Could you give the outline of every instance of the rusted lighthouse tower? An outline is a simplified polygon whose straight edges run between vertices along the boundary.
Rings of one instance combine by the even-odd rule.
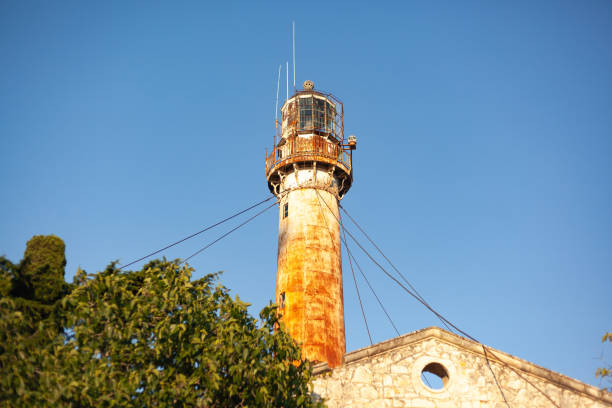
[[[276,295],[283,321],[292,337],[302,345],[303,356],[313,361],[327,362],[331,367],[341,365],[345,349],[345,341],[340,234],[338,204],[352,185],[352,153],[357,143],[353,136],[345,143],[343,125],[343,104],[332,95],[316,91],[312,82],[306,80],[303,90],[296,91],[282,106],[282,123],[281,132],[275,136],[273,152],[266,158],[266,175],[270,191],[278,197],[280,205]]]

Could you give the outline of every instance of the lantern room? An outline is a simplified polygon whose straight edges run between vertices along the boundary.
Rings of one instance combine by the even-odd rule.
[[[342,104],[330,95],[323,94],[314,90],[314,86],[311,81],[307,81],[304,85],[304,90],[296,92],[293,97],[287,100],[281,108],[282,114],[282,139],[289,139],[293,137],[301,136],[316,135],[333,138],[337,142],[341,143],[343,139],[342,130]],[[282,140],[278,142],[282,144]]]

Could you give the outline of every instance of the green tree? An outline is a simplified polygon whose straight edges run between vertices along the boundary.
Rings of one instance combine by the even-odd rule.
[[[66,293],[66,285],[64,278],[66,261],[65,254],[65,245],[62,239],[53,235],[38,235],[33,237],[27,242],[24,257],[16,273],[13,294],[20,297],[34,300],[47,305],[53,304]]]
[[[44,236],[40,235],[31,238],[27,243],[23,259],[16,265],[4,257],[0,257],[0,296],[9,297],[13,300],[12,304],[24,316],[21,320],[21,329],[31,334],[37,330],[39,322],[48,319],[57,308],[59,300],[69,292],[71,287],[65,282],[64,277],[66,261],[65,254],[65,245],[62,239],[53,235]]]
[[[0,257],[0,298],[2,298],[10,295],[12,291],[12,278],[14,271],[14,265],[9,260],[4,257]]]
[[[612,376],[612,366],[608,364],[605,365],[607,366],[598,368],[595,375],[603,380],[608,379],[609,383]],[[612,342],[612,333],[608,332],[607,331],[602,338],[602,343],[611,342]],[[612,387],[608,387],[608,389],[612,391]]]
[[[4,257],[0,257],[0,383],[0,401],[9,406],[19,406],[18,399],[4,400],[8,395],[16,395],[17,390],[23,391],[25,386],[35,380],[40,370],[40,350],[43,350],[60,336],[63,331],[63,326],[59,311],[62,305],[60,301],[70,290],[71,286],[64,281],[65,255],[65,244],[59,237],[51,236],[34,236],[27,243],[23,259],[17,265]]]
[[[151,262],[139,272],[120,272],[113,263],[103,272],[88,277],[80,270],[75,280],[80,282],[73,291],[61,300],[61,319],[66,330],[41,347],[34,347],[29,343],[20,341],[23,336],[16,328],[22,316],[11,304],[13,300],[5,297],[0,302],[3,318],[0,324],[1,341],[10,343],[11,360],[0,365],[0,406],[50,406],[83,407],[96,406],[177,407],[232,407],[243,406],[302,407],[323,406],[311,398],[308,387],[311,376],[311,365],[301,359],[300,350],[287,333],[280,329],[275,306],[271,305],[262,310],[259,322],[247,313],[247,304],[236,298],[232,300],[227,289],[219,284],[217,275],[209,275],[191,282],[191,268],[163,260]],[[37,333],[54,334],[51,325],[40,324]]]

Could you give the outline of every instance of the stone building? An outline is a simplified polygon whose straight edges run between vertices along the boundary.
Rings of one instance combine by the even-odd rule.
[[[320,363],[314,367],[315,379],[313,385],[314,394],[325,399],[329,408],[350,407],[479,408],[534,407],[587,408],[612,407],[612,394],[598,388],[554,372],[503,352],[486,347],[488,362],[482,345],[436,327],[430,327],[345,354],[343,364],[333,369],[326,363]],[[437,389],[429,386],[423,381],[422,375],[424,371],[440,377],[442,386]]]

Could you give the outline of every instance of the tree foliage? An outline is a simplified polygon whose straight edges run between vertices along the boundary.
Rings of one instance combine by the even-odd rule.
[[[66,284],[64,280],[65,254],[65,244],[59,237],[51,236],[35,236],[27,242],[23,260],[16,265],[4,257],[0,257],[0,374],[8,380],[12,379],[12,371],[17,363],[28,360],[31,356],[21,350],[31,349],[35,350],[43,347],[62,332],[62,327],[57,318],[57,312],[60,307],[60,299],[70,291],[71,286]]]
[[[38,329],[38,324],[51,316],[57,309],[58,301],[70,291],[71,286],[64,281],[64,277],[66,261],[65,256],[65,243],[58,237],[53,235],[45,236],[40,235],[32,237],[27,243],[24,256],[20,263],[15,264],[4,257],[0,257],[0,295],[11,299],[14,308],[21,313],[22,317],[20,328],[25,333],[32,334]]]
[[[23,261],[17,271],[15,282],[16,284],[13,289],[15,295],[25,298],[33,299],[44,304],[53,304],[65,294],[66,286],[64,279],[64,273],[66,263],[65,252],[65,245],[62,239],[53,235],[45,236],[39,235],[31,238],[27,243]]]
[[[310,397],[308,387],[312,366],[301,358],[300,351],[288,334],[280,330],[275,306],[271,305],[262,310],[259,321],[248,314],[247,305],[238,298],[232,299],[227,289],[218,283],[218,275],[211,275],[192,281],[190,267],[163,260],[151,262],[139,272],[121,272],[112,264],[103,272],[89,276],[79,270],[74,289],[61,299],[58,311],[39,323],[33,337],[46,340],[40,342],[22,341],[26,336],[20,328],[24,317],[12,298],[5,296],[0,301],[0,342],[7,345],[0,355],[0,406],[47,406],[86,407],[90,406],[185,407],[230,407],[245,406],[310,407],[323,405]],[[59,322],[64,329],[60,334],[54,328]]]
[[[603,380],[607,378],[609,379],[612,378],[612,366],[608,364],[607,363],[605,367],[600,367],[596,370],[596,374],[595,375]],[[612,332],[607,332],[603,335],[602,339],[602,343],[611,342],[612,342]],[[612,390],[612,387],[608,387],[608,389]]]

